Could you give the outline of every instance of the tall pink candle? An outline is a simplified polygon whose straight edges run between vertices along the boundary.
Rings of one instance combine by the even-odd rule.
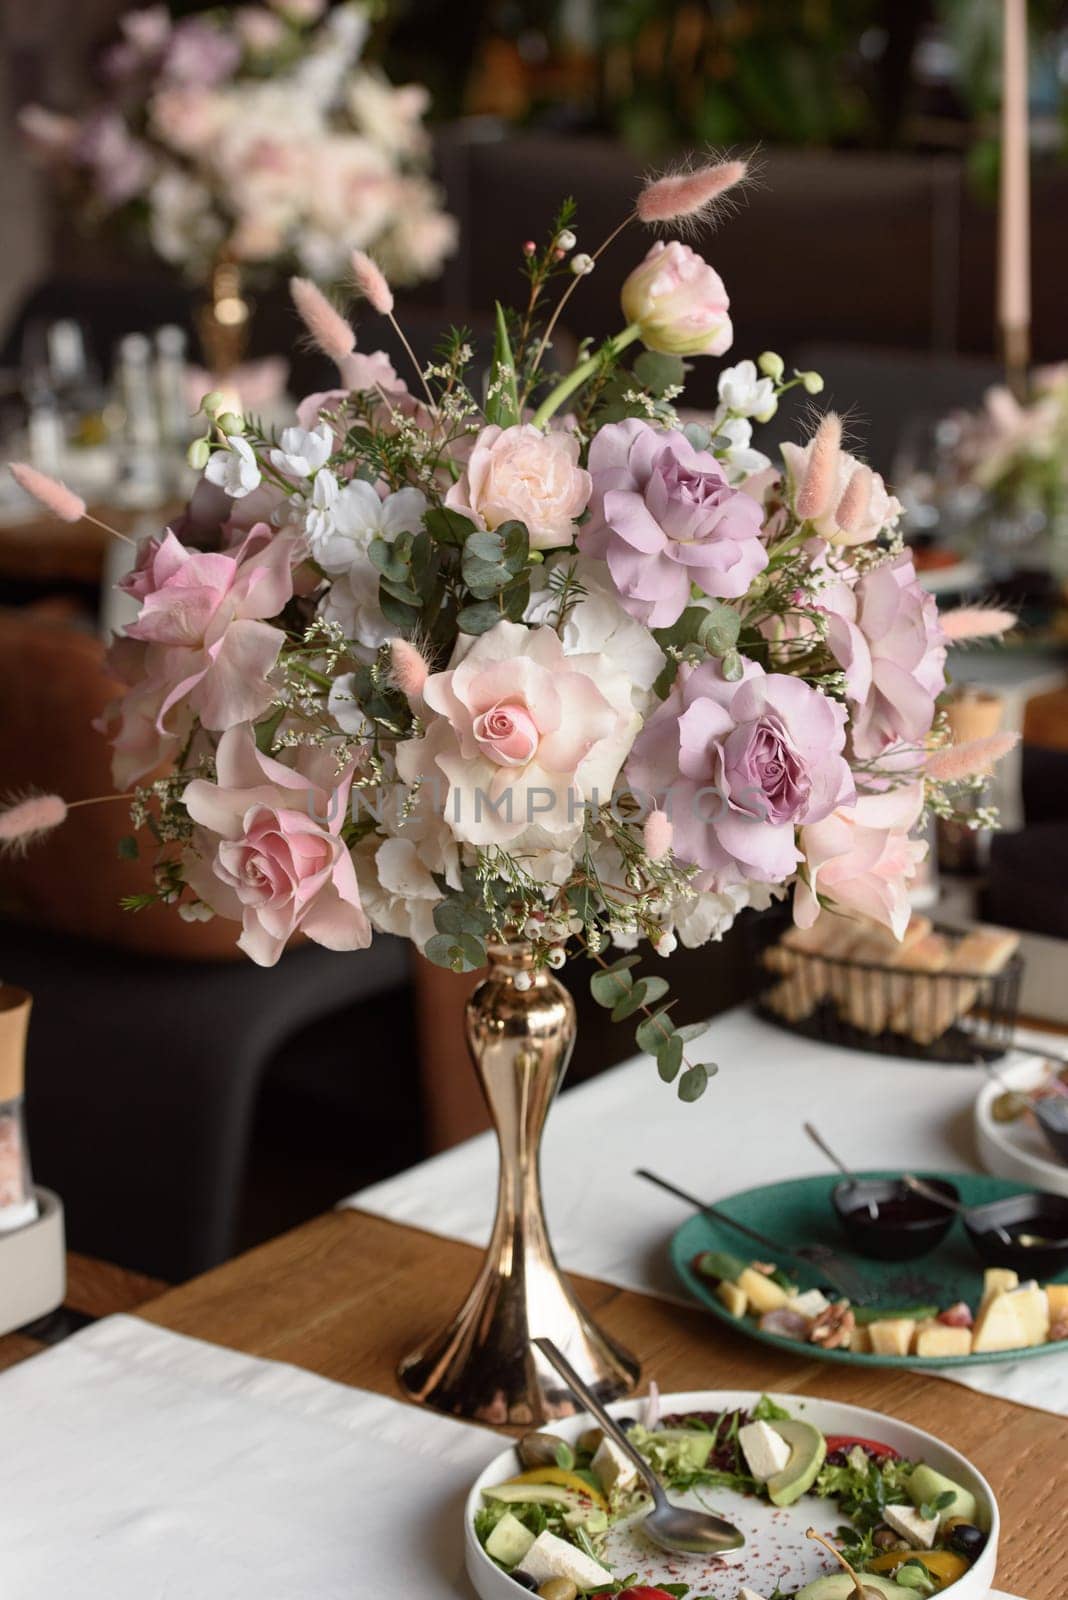
[[[999,250],[998,319],[1010,365],[1026,360],[1031,309],[1030,286],[1030,211],[1029,174],[1027,30],[1027,0],[1004,0],[1002,129]]]

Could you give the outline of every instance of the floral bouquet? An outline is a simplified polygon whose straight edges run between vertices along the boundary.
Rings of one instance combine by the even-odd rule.
[[[714,269],[680,239],[658,239],[624,282],[622,329],[561,376],[546,361],[558,320],[607,247],[580,253],[568,204],[543,243],[521,246],[526,291],[520,312],[498,309],[495,349],[481,382],[465,335],[449,333],[435,362],[404,383],[383,352],[358,353],[351,323],[306,279],[293,280],[294,301],[313,339],[338,364],[338,387],[306,398],[277,437],[208,394],[191,460],[204,474],[183,519],[141,545],[123,586],[140,611],[112,648],[112,667],[129,687],[110,718],[116,780],[158,851],[156,895],[188,918],[232,918],[245,953],[270,966],[296,932],[335,950],[361,950],[378,930],[410,938],[431,961],[464,972],[484,964],[487,941],[525,940],[537,967],[561,968],[571,950],[594,960],[593,995],[619,1018],[640,1014],[638,1039],[685,1100],[701,1094],[709,1069],[686,1062],[661,975],[635,975],[639,939],[661,956],[720,937],[740,911],[794,889],[794,918],[808,927],[824,905],[904,930],[910,879],[924,848],[911,837],[927,803],[946,808],[946,785],[977,782],[1005,741],[950,748],[938,712],[948,637],[990,630],[986,613],[956,612],[943,625],[898,536],[899,505],[877,474],[846,451],[833,413],[775,464],[752,446],[752,423],[770,418],[787,389],[820,390],[815,373],[789,374],[774,353],[721,370],[715,414],[688,420],[678,408],[689,360],[722,356],[733,342],[727,290]],[[628,224],[694,225],[745,172],[735,161],[648,181]],[[0,816],[0,836],[12,841],[62,820],[63,801],[36,795]],[[368,255],[355,253],[354,282],[373,310],[396,324],[389,282]],[[62,517],[80,517],[85,506],[63,486],[16,465],[18,480]]]
[[[25,132],[46,161],[74,172],[96,217],[116,215],[145,228],[154,251],[201,281],[217,259],[262,266],[288,260],[330,281],[342,276],[352,248],[372,248],[396,281],[412,282],[434,276],[455,245],[456,228],[427,175],[429,142],[423,123],[429,96],[418,84],[396,88],[360,59],[368,28],[368,9],[361,4],[342,4],[326,13],[326,0],[268,0],[268,4],[222,6],[173,22],[164,4],[131,11],[120,20],[120,39],[104,57],[108,95],[89,115],[77,120],[32,106],[21,115]]]

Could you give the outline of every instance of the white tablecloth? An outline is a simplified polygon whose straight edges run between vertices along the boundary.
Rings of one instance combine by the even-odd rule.
[[[469,1484],[501,1446],[487,1431],[285,1366],[244,1356],[122,1316],[110,1318],[0,1376],[0,1592],[5,1600],[386,1600],[453,1600],[473,1594],[463,1572],[462,1513]]]
[[[5,1600],[372,1600],[388,1596],[451,1600],[472,1594],[463,1571],[462,1510],[468,1486],[501,1446],[488,1432],[273,1362],[261,1361],[162,1330],[131,1317],[112,1317],[0,1376],[0,1592]]]
[[[669,1298],[684,1297],[667,1259],[667,1242],[687,1213],[680,1204],[632,1174],[644,1165],[710,1202],[756,1184],[827,1170],[802,1130],[804,1120],[813,1120],[832,1147],[857,1169],[976,1170],[971,1108],[984,1076],[981,1068],[939,1066],[835,1048],[793,1036],[738,1008],[717,1018],[688,1050],[692,1060],[714,1060],[720,1068],[701,1101],[687,1106],[660,1080],[650,1057],[639,1057],[562,1095],[549,1120],[543,1146],[543,1177],[549,1223],[559,1259],[565,1268],[624,1287]],[[474,1245],[486,1243],[494,1206],[497,1158],[493,1135],[483,1135],[347,1199],[343,1203]],[[970,1369],[959,1379],[970,1387],[1068,1415],[1068,1356],[1049,1358]]]

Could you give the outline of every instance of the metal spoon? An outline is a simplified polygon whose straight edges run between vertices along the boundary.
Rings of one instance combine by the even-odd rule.
[[[855,1185],[860,1181],[855,1173],[851,1171],[825,1141],[812,1123],[806,1121],[803,1125],[804,1132],[816,1146],[844,1176],[849,1182]],[[869,1218],[873,1221],[877,1218],[878,1210],[876,1203],[869,1198],[867,1205]]]
[[[538,1337],[532,1342],[564,1380],[570,1390],[596,1420],[605,1434],[613,1441],[635,1467],[654,1502],[654,1507],[640,1525],[656,1544],[671,1554],[714,1556],[740,1550],[745,1544],[745,1536],[731,1523],[716,1515],[676,1506],[669,1500],[651,1467],[593,1393],[584,1384],[565,1357],[550,1339]]]
[[[902,1181],[908,1188],[930,1201],[963,1216],[971,1209],[943,1194],[922,1180],[910,1174],[902,1174]],[[996,1235],[1000,1243],[1008,1245],[1019,1245],[1025,1248],[1041,1248],[1055,1242],[1045,1237],[1026,1232],[1010,1235],[1003,1226],[995,1225],[990,1231]]]

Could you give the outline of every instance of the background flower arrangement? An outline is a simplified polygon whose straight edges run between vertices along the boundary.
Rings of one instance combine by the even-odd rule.
[[[635,977],[636,955],[606,958],[647,938],[659,955],[720,937],[743,906],[763,906],[795,885],[794,918],[807,926],[825,903],[903,931],[920,846],[909,837],[926,805],[948,808],[947,785],[976,783],[1002,745],[946,750],[936,702],[945,684],[946,633],[897,533],[901,508],[879,477],[843,447],[841,421],[831,413],[776,466],[752,445],[752,422],[770,418],[787,388],[820,389],[815,373],[787,374],[773,353],[722,370],[715,415],[686,422],[677,411],[689,357],[723,354],[733,341],[727,290],[714,269],[681,240],[657,241],[625,282],[623,329],[561,377],[544,361],[558,317],[601,255],[578,251],[571,207],[565,205],[544,245],[525,244],[526,304],[517,314],[498,308],[496,348],[480,400],[465,335],[454,331],[410,390],[382,352],[357,353],[352,326],[306,279],[293,280],[294,301],[314,339],[339,366],[340,386],[302,401],[294,424],[276,435],[205,396],[206,430],[190,452],[203,477],[183,522],[142,544],[124,586],[141,610],[113,648],[113,667],[129,687],[110,719],[116,780],[159,849],[156,894],[191,919],[220,914],[241,924],[240,947],[269,966],[296,930],[333,949],[365,948],[376,929],[410,937],[431,960],[463,972],[483,965],[488,939],[524,938],[537,964],[559,969],[572,947],[596,961],[592,992],[618,1019],[640,1014],[638,1041],[687,1100],[703,1091],[709,1067],[683,1061],[689,1029],[674,1026],[662,975]],[[727,162],[647,183],[628,222],[693,223],[745,170]],[[39,796],[0,817],[0,836],[16,839],[58,820],[62,802]],[[371,258],[354,253],[355,286],[396,328],[390,285]],[[18,466],[19,480],[62,517],[79,517],[85,506],[60,485]],[[989,616],[956,613],[952,636],[991,632]],[[567,285],[547,317],[550,289]]]
[[[423,122],[429,95],[416,83],[394,88],[379,71],[360,61],[370,22],[366,6],[349,3],[326,10],[325,0],[271,0],[263,5],[223,6],[175,21],[163,4],[129,12],[120,20],[120,38],[104,56],[107,93],[99,105],[79,120],[31,106],[23,115],[24,129],[43,157],[74,174],[90,217],[116,217],[143,228],[155,252],[201,281],[217,258],[261,266],[288,261],[330,281],[342,275],[351,249],[372,247],[397,282],[412,282],[434,276],[455,244],[456,230],[428,176],[429,142]]]

